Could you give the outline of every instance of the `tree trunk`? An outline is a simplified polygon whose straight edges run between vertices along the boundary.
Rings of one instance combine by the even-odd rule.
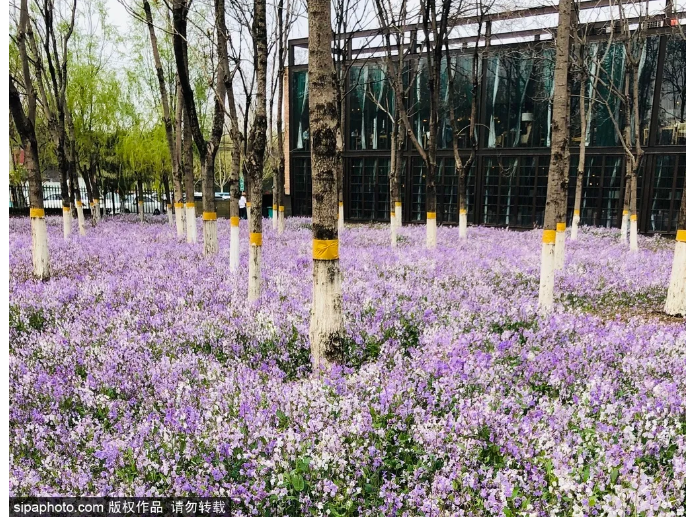
[[[336,207],[338,202],[338,171],[336,134],[339,123],[336,96],[333,88],[335,79],[331,51],[332,33],[325,28],[331,27],[331,0],[308,0],[309,48],[308,72],[309,88],[309,114],[311,133],[312,217],[313,247],[313,295],[309,333],[313,367],[317,371],[343,361],[343,334],[342,299]]]
[[[50,264],[43,198],[39,156],[34,124],[35,118],[36,97],[32,87],[24,41],[28,22],[28,12],[26,0],[21,0],[20,27],[18,38],[18,45],[23,64],[24,74],[24,86],[27,98],[28,115],[24,112],[19,93],[10,74],[9,87],[9,105],[15,125],[22,141],[25,155],[25,166],[28,176],[30,204],[30,216],[32,236],[32,250],[33,272],[38,279],[47,279],[50,275]]]
[[[638,251],[638,235],[637,206],[637,187],[639,171],[643,154],[640,138],[641,132],[640,128],[639,101],[639,68],[633,64],[632,71],[632,112],[635,131],[634,136],[635,150],[633,168],[633,172],[631,188],[630,209],[631,228],[630,233],[630,249],[633,253]]]
[[[667,314],[672,315],[686,315],[686,188],[684,185],[678,220],[676,238],[670,282],[664,309]]]
[[[274,172],[273,195],[273,228],[278,230],[279,218],[279,209],[282,204],[282,200],[284,180],[284,138],[282,130],[282,115],[284,96],[284,45],[283,0],[278,0],[277,17],[278,71],[278,102],[276,120],[277,148],[278,152],[278,162],[277,167]]]
[[[93,162],[90,167],[89,173],[92,184],[92,193],[93,197],[92,202],[92,223],[94,227],[101,219],[100,206],[100,193],[98,180],[97,173],[97,166],[96,162]]]
[[[397,244],[398,230],[400,229],[402,221],[402,207],[400,191],[400,176],[402,157],[401,144],[402,144],[398,111],[396,110],[391,138],[391,156],[389,177],[390,199],[390,220],[391,246],[396,248]]]
[[[562,184],[566,178],[569,166],[568,141],[569,116],[568,103],[569,91],[568,87],[570,40],[573,0],[560,0],[558,25],[556,40],[556,59],[554,75],[555,86],[553,98],[551,152],[542,242],[541,270],[539,296],[539,307],[542,313],[552,311],[553,303],[556,236],[559,219],[563,213],[562,207],[567,205],[566,200],[562,198],[563,192]]]
[[[249,214],[249,230],[250,234],[248,299],[251,303],[260,297],[261,273],[262,219],[262,178],[266,140],[267,125],[266,104],[267,48],[267,34],[265,8],[265,3],[261,0],[254,0],[254,11],[253,34],[255,46],[254,64],[257,80],[257,95],[256,110],[250,136],[249,155],[247,163],[249,184],[249,202],[247,206]]]
[[[143,184],[142,179],[138,176],[137,183],[137,189],[138,211],[139,217],[141,223],[144,223],[144,201]]]
[[[175,155],[174,178],[174,184],[175,196],[174,209],[177,233],[177,238],[180,239],[184,238],[186,234],[185,225],[185,212],[183,200],[182,155],[183,99],[180,86],[177,83],[177,97],[175,127]]]
[[[580,222],[580,217],[584,175],[586,154],[586,142],[587,116],[585,104],[586,94],[585,78],[582,74],[580,81],[579,105],[580,113],[580,138],[579,153],[573,212],[573,217],[571,233],[571,240],[576,240],[578,233],[578,226]]]
[[[192,136],[188,116],[184,110],[183,150],[182,153],[186,193],[185,213],[186,227],[187,243],[194,244],[197,242],[197,230],[196,215],[194,197],[195,185],[194,181],[193,164]]]

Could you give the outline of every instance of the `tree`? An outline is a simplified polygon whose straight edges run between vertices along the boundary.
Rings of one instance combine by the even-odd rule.
[[[68,184],[71,176],[67,150],[66,114],[67,108],[66,95],[68,79],[68,45],[75,26],[76,0],[72,4],[68,21],[63,21],[57,29],[54,18],[57,11],[53,0],[44,0],[42,6],[37,6],[42,23],[35,33],[29,25],[28,29],[29,43],[32,51],[39,97],[54,144],[61,177],[61,194],[63,201],[63,227],[65,240],[70,236],[72,223],[71,210],[71,198]],[[80,231],[84,235],[84,219],[80,202],[77,209],[81,224]],[[35,36],[37,32],[41,47],[36,41]],[[48,73],[44,65],[44,57],[48,67]],[[48,89],[43,83],[48,83]]]
[[[266,96],[267,59],[268,53],[265,2],[261,0],[254,0],[254,15],[252,29],[254,45],[254,69],[257,80],[255,113],[249,141],[249,154],[245,165],[249,182],[249,196],[247,205],[249,214],[249,272],[248,299],[251,303],[260,297],[261,269],[262,225],[262,180],[266,142],[267,123],[266,106]]]
[[[600,57],[598,45],[593,52],[588,40],[590,24],[585,24],[580,28],[580,24],[573,24],[573,37],[575,42],[573,55],[575,74],[579,84],[579,109],[580,117],[579,150],[571,235],[572,241],[577,238],[580,219],[584,174],[586,162],[587,128],[592,119],[600,70],[610,53],[614,33],[611,31],[604,53]],[[586,90],[588,81],[589,87],[588,100]]]
[[[571,27],[573,15],[573,0],[560,0],[557,33],[555,45],[556,53],[554,76],[554,91],[552,107],[551,140],[551,152],[546,203],[543,229],[539,299],[539,307],[542,312],[549,312],[553,305],[556,236],[558,230],[564,233],[564,222],[559,221],[566,206],[566,186],[569,168],[569,90],[568,86]]]
[[[224,16],[223,0],[215,0],[215,15],[218,44],[218,54],[214,100],[215,107],[211,132],[209,141],[205,139],[202,132],[191,86],[188,65],[187,21],[188,7],[185,0],[173,0],[174,51],[188,126],[201,158],[201,171],[203,182],[203,213],[204,235],[204,255],[211,255],[218,252],[217,230],[214,197],[214,170],[215,158],[223,131],[224,115],[224,81],[220,63],[219,40],[221,32],[219,19]]]
[[[183,237],[183,214],[180,210],[183,202],[183,196],[180,169],[176,147],[176,140],[174,124],[172,120],[169,102],[169,95],[167,91],[163,67],[161,62],[156,34],[150,5],[148,0],[143,0],[143,5],[150,38],[160,94],[162,110],[162,118],[165,129],[172,167],[172,176],[174,183],[176,205],[174,209],[176,214],[177,234],[179,237]],[[171,216],[171,205],[168,206],[168,212]],[[169,191],[167,188],[167,199]]]
[[[453,95],[448,95],[449,122],[452,128],[454,160],[458,181],[459,207],[459,237],[464,240],[467,238],[467,184],[468,176],[476,158],[478,148],[477,107],[480,94],[480,75],[479,68],[489,45],[489,38],[485,37],[485,46],[482,57],[479,51],[480,40],[482,36],[484,18],[492,5],[484,5],[482,0],[476,0],[475,4],[477,33],[472,58],[471,83],[471,106],[470,119],[468,127],[468,134],[471,150],[465,163],[461,160],[458,143],[459,130],[454,110]],[[453,87],[453,66],[449,48],[449,40],[448,35],[445,41],[446,63],[448,90],[451,94]],[[489,21],[486,26],[486,32],[489,32],[491,25]]]
[[[326,29],[330,24],[330,0],[308,0],[309,46],[308,74],[309,86],[309,115],[311,130],[312,214],[313,253],[313,295],[309,334],[313,368],[320,369],[342,360],[343,319],[342,314],[342,299],[337,218],[335,209],[338,202],[337,170],[338,164],[336,155],[337,131],[339,123],[334,86],[336,79],[331,56],[331,35]]]
[[[30,71],[29,59],[26,46],[27,34],[29,26],[29,14],[27,0],[21,0],[16,44],[20,52],[22,84],[26,101],[26,112],[23,106],[17,86],[17,81],[10,72],[9,79],[9,106],[17,131],[20,136],[25,155],[25,167],[27,171],[29,183],[30,215],[32,233],[32,250],[33,272],[38,279],[47,279],[50,275],[50,264],[43,198],[42,183],[35,128],[37,99]]]

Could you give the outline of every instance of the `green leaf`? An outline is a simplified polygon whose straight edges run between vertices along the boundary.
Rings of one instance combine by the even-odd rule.
[[[505,507],[504,506],[503,511],[506,517],[514,517],[514,513],[512,511],[509,507]]]
[[[305,483],[303,478],[300,474],[296,473],[293,473],[291,477],[291,483],[293,488],[298,492],[299,492],[303,491],[305,487]]]
[[[516,498],[517,497],[519,493],[519,488],[515,486],[512,492],[511,497],[512,500]]]
[[[611,473],[610,476],[610,480],[611,484],[615,485],[617,481],[619,474],[619,470],[618,468],[614,468]]]
[[[589,466],[586,466],[582,474],[582,483],[586,483],[588,480],[590,476],[590,470]]]

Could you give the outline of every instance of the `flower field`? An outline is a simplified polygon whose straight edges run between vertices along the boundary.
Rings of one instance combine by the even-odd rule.
[[[556,275],[556,313],[545,318],[536,314],[542,233],[471,227],[467,243],[459,242],[456,228],[438,228],[438,249],[425,250],[424,226],[403,228],[397,249],[391,249],[388,226],[349,227],[340,235],[346,331],[344,365],[321,378],[310,375],[308,336],[312,268],[310,219],[291,218],[281,236],[264,220],[262,298],[254,305],[246,303],[248,244],[242,242],[240,272],[228,273],[229,228],[219,221],[220,255],[204,259],[201,246],[180,242],[164,217],[139,224],[136,217],[115,217],[64,242],[60,218],[48,218],[52,279],[42,283],[32,279],[29,219],[10,219],[10,495],[229,496],[238,515],[633,515],[685,514],[685,321],[661,315],[673,253],[673,241],[641,236],[638,255],[619,244],[619,231],[582,228],[578,242],[568,241],[566,269]],[[242,221],[241,237],[248,237],[247,222]]]

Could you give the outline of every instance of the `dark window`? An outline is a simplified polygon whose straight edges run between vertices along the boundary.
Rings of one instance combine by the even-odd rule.
[[[311,171],[311,162],[309,157],[304,158],[295,158],[293,161],[293,184],[292,188],[293,194],[293,204],[292,213],[296,216],[312,216],[312,194]]]
[[[390,214],[389,209],[389,176],[390,160],[385,158],[352,159],[349,174],[350,201],[348,217],[352,219],[365,220],[387,220]]]
[[[350,82],[351,86],[350,97],[349,132],[349,147],[354,150],[386,150],[390,148],[390,140],[392,125],[391,114],[393,114],[393,106],[394,100],[390,86],[382,66],[377,64],[367,64],[350,68]]]
[[[488,60],[487,95],[486,109],[489,119],[489,130],[487,148],[500,147],[550,146],[550,104],[552,97],[554,55],[552,50],[525,50],[495,55]]]
[[[310,149],[309,132],[308,90],[308,75],[307,71],[294,71],[292,78],[292,124],[291,141],[290,146],[291,150],[304,150],[308,151]]]
[[[675,37],[670,37],[667,44],[659,105],[657,142],[661,145],[685,145],[686,128],[685,126],[686,116],[686,62],[685,58],[686,50],[685,40]]]

